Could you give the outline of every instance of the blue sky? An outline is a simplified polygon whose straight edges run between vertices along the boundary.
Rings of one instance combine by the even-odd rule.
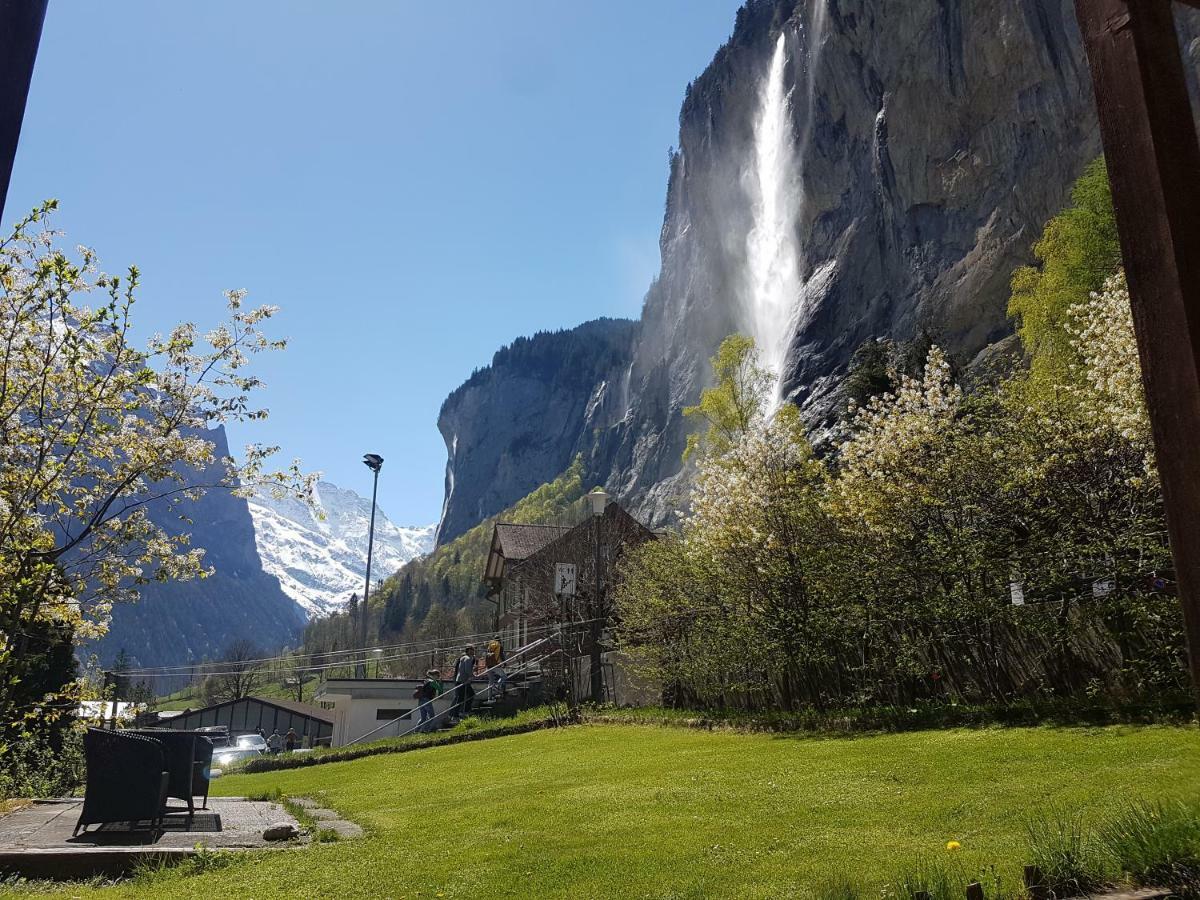
[[[206,325],[220,318],[225,288],[247,288],[250,302],[281,305],[275,327],[292,345],[261,367],[271,419],[230,433],[236,447],[251,440],[275,443],[340,485],[368,493],[370,473],[358,460],[368,450],[385,456],[379,504],[398,524],[431,523],[441,511],[445,449],[434,423],[443,397],[513,337],[601,316],[636,316],[656,267],[669,147],[676,142],[678,110],[686,83],[700,73],[731,30],[738,0],[527,0],[485,3],[346,2],[152,2],[51,0],[5,214],[8,223],[43,198],[58,197],[67,241],[95,247],[107,272],[138,264],[145,279],[138,314],[145,334],[185,319]]]

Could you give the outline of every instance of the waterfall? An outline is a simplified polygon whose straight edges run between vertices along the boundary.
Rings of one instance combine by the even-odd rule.
[[[792,93],[786,82],[787,46],[783,32],[778,37],[767,75],[760,90],[759,107],[753,127],[753,156],[744,181],[752,205],[752,226],[747,236],[743,307],[746,331],[755,340],[761,364],[776,376],[771,398],[772,410],[781,402],[783,368],[803,292],[801,273],[801,249],[795,232],[804,205],[801,174],[810,139],[815,86],[813,76],[826,16],[826,0],[816,0],[808,37],[805,68],[805,119],[799,142],[793,130]]]

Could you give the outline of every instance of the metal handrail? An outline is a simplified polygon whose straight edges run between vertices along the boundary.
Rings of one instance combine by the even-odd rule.
[[[551,637],[543,637],[516,651],[507,658],[496,665],[473,677],[483,677],[498,669],[502,668],[509,662],[544,644],[551,642]],[[405,713],[348,742],[345,746],[351,746],[391,726],[410,715],[420,707],[419,706]],[[402,737],[410,734],[422,725],[435,721],[456,707],[452,706],[422,723],[420,722],[395,737]],[[460,685],[456,684],[451,688],[425,702],[433,703],[455,693]],[[523,671],[533,664],[541,661],[542,657],[516,669],[513,674]]]

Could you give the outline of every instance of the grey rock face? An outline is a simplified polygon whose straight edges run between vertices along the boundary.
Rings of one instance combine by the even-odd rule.
[[[445,502],[436,540],[439,545],[458,536],[484,518],[500,511],[568,468],[577,452],[590,452],[594,431],[601,422],[609,423],[615,410],[628,408],[627,378],[637,324],[626,320],[599,319],[568,330],[521,338],[496,353],[491,365],[477,372],[444,401],[437,423],[448,448]]]
[[[756,158],[756,122],[772,57],[783,34],[793,179],[799,194],[787,237],[798,247],[799,276],[782,335],[782,391],[816,428],[837,411],[837,384],[854,349],[871,337],[907,338],[924,327],[948,350],[966,360],[1012,332],[1006,309],[1012,270],[1031,260],[1031,246],[1047,220],[1065,204],[1071,184],[1101,151],[1088,71],[1070,0],[752,0],[739,12],[733,36],[687,91],[680,115],[679,149],[672,159],[661,239],[662,272],[649,289],[628,375],[628,405],[614,404],[588,422],[592,435],[564,430],[563,443],[590,448],[588,473],[654,525],[671,519],[682,494],[681,454],[686,435],[681,408],[695,401],[707,378],[708,360],[724,336],[734,331],[755,333],[747,293],[747,241],[756,217],[751,181]],[[498,509],[489,497],[457,482],[454,505],[470,514],[455,520],[455,528]],[[523,458],[525,483],[535,485],[554,477],[565,453],[546,452],[540,459]],[[457,459],[485,434],[459,428]]]
[[[968,358],[1012,330],[1005,312],[1012,269],[1030,260],[1030,246],[1046,220],[1064,204],[1072,181],[1100,151],[1089,80],[1069,0],[908,0],[830,0],[753,2],[742,11],[734,35],[688,92],[681,115],[680,149],[672,169],[661,245],[663,269],[648,297],[631,392],[640,403],[623,422],[614,423],[595,462],[608,485],[654,523],[669,519],[677,502],[682,405],[693,402],[707,377],[707,359],[727,332],[751,330],[745,303],[746,238],[755,214],[743,181],[754,156],[754,121],[770,59],[780,33],[784,35],[795,160],[801,197],[793,227],[800,252],[800,291],[794,299],[782,381],[783,391],[816,426],[834,409],[836,383],[855,348],[872,336],[908,337],[925,326],[951,351]]]

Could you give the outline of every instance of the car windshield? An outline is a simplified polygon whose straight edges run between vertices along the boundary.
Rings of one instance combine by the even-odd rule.
[[[258,748],[266,745],[265,739],[258,735],[242,735],[237,738],[237,746],[243,748]]]

